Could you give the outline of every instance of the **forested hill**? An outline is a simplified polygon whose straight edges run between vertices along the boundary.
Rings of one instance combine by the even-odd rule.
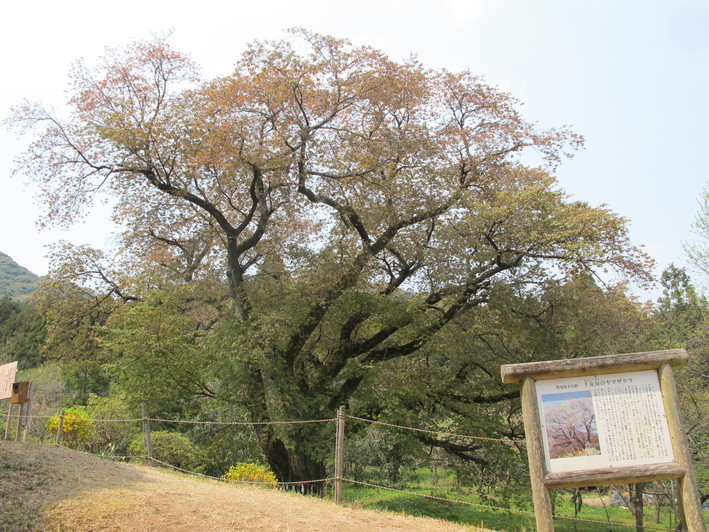
[[[6,295],[12,297],[28,295],[35,291],[39,277],[25,268],[16,263],[12,258],[4,253],[0,252],[0,296]]]

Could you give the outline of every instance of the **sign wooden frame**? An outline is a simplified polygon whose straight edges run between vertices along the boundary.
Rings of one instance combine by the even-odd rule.
[[[549,491],[553,489],[656,481],[673,479],[679,481],[681,505],[688,532],[706,532],[703,516],[685,434],[681,424],[676,387],[672,368],[686,365],[688,360],[686,350],[671,350],[602,356],[582,359],[559,360],[507,365],[501,367],[502,383],[520,383],[522,407],[535,512],[538,532],[552,532],[554,528]],[[673,457],[660,463],[644,463],[640,465],[593,468],[584,467],[574,470],[551,472],[548,467],[549,459],[545,445],[536,382],[541,381],[578,377],[591,377],[649,371],[656,371],[669,433]]]

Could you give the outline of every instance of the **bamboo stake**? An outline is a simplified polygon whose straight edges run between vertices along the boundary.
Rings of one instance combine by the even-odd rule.
[[[4,436],[4,440],[8,440],[9,434],[10,424],[11,420],[12,404],[10,401],[8,404],[8,410],[6,423]]]
[[[150,426],[149,421],[146,415],[144,404],[142,407],[143,421],[143,425],[144,439],[145,449],[147,453],[149,465],[152,465],[153,456],[151,435],[150,430]]]
[[[59,420],[56,437],[56,445],[61,445],[62,440],[63,436],[63,428],[64,420],[65,414],[64,416],[64,411],[62,410],[60,415]]]
[[[32,422],[33,409],[34,397],[34,389],[35,387],[33,382],[30,381],[28,391],[28,398],[26,416],[22,442],[27,442],[28,436],[31,428]]]

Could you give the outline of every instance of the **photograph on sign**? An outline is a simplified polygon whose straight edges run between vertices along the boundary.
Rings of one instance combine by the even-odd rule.
[[[655,370],[642,371],[536,381],[536,388],[545,453],[547,471],[551,473],[674,462],[674,457],[658,378]]]
[[[592,395],[589,390],[577,392],[566,392],[541,395],[550,457],[552,459],[581,456],[592,456],[601,454]]]
[[[0,366],[0,400],[10,398],[11,396],[12,385],[15,379],[18,361],[16,361],[6,364]]]

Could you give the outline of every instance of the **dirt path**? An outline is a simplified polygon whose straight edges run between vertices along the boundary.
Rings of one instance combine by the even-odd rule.
[[[194,478],[153,468],[106,462],[95,457],[61,448],[0,441],[0,530],[131,531],[313,531],[363,532],[376,531],[478,531],[485,529],[455,525],[448,522],[338,506],[328,501],[265,489],[226,485],[216,481]]]

